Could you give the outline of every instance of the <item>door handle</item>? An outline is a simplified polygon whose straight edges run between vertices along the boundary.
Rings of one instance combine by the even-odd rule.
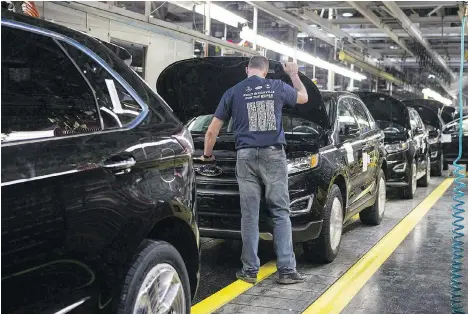
[[[106,168],[115,170],[126,169],[133,167],[136,163],[136,160],[132,157],[129,158],[125,160],[124,160],[108,162],[104,162],[103,167]]]

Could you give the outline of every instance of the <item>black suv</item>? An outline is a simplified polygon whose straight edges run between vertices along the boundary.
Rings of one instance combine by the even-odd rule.
[[[387,186],[393,188],[399,188],[405,198],[412,199],[416,191],[417,185],[424,186],[428,186],[430,179],[430,161],[428,133],[418,113],[415,109],[407,107],[404,103],[386,94],[370,92],[357,92],[356,94],[360,96],[379,126],[385,132],[385,148],[387,152],[387,163],[388,167]]]
[[[190,300],[197,288],[199,275],[199,238],[196,220],[195,176],[192,159],[193,145],[190,134],[175,116],[165,102],[113,53],[100,42],[79,32],[45,21],[2,11],[1,62],[2,79],[1,92],[1,166],[2,206],[1,217],[2,239],[2,313],[66,313],[75,309],[81,313],[126,313],[155,312],[156,306],[169,312],[190,313]]]
[[[308,257],[317,257],[324,261],[332,261],[338,253],[343,223],[359,212],[363,221],[370,224],[379,224],[384,214],[385,196],[385,168],[383,141],[384,136],[359,98],[349,93],[324,93],[323,97],[313,82],[301,73],[301,79],[308,90],[309,102],[292,109],[284,108],[283,123],[287,144],[286,151],[288,159],[290,206],[294,242],[303,242]],[[249,59],[241,57],[215,57],[211,58],[185,60],[172,64],[160,74],[157,84],[157,90],[187,125],[192,134],[197,155],[202,155],[204,136],[218,103],[225,91],[245,78],[245,69]],[[235,175],[236,153],[230,121],[223,126],[215,147],[216,165],[196,164],[200,232],[202,236],[225,238],[240,238],[240,211],[238,187]],[[263,201],[260,218],[260,239],[271,240],[273,223]],[[292,84],[279,62],[271,61],[268,78],[279,79]]]
[[[429,107],[422,104],[423,99],[416,99],[412,100],[407,100],[403,101],[407,106],[413,108],[417,111],[423,122],[425,126],[428,131],[428,139],[430,147],[431,171],[431,175],[437,176],[441,176],[444,169],[444,158],[441,140],[442,131],[445,125],[444,121],[442,120],[437,111]]]

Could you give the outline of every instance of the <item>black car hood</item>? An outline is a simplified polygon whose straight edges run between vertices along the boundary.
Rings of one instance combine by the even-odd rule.
[[[380,93],[370,92],[355,92],[363,101],[375,120],[386,121],[393,122],[398,124],[409,129],[411,128],[410,124],[409,115],[406,105],[400,101],[388,95]]]
[[[171,64],[159,76],[156,87],[158,92],[174,111],[176,115],[185,123],[194,117],[214,113],[220,100],[225,92],[230,88],[246,78],[245,69],[250,59],[245,57],[209,57],[188,59]],[[300,73],[300,77],[308,92],[309,100],[307,104],[295,106],[298,115],[318,124],[326,129],[330,129],[326,111],[320,92],[314,83],[307,77]],[[267,78],[281,80],[292,86],[290,78],[284,71],[280,62],[270,60],[270,70]]]
[[[444,124],[443,120],[438,116],[437,111],[433,109],[430,107],[412,102],[408,102],[408,104],[405,100],[404,103],[413,108],[417,111],[425,125],[427,124],[437,128],[441,129]]]
[[[427,99],[410,99],[408,100],[404,100],[403,102],[409,106],[418,105],[422,105],[430,108],[434,110],[438,113],[440,109],[444,108],[443,109],[441,115],[441,117],[444,122],[444,123],[448,123],[452,121],[456,118],[456,108],[449,106],[445,106],[440,102],[435,100]]]

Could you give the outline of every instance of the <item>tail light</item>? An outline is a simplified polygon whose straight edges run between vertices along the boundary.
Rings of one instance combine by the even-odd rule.
[[[181,131],[173,136],[179,143],[183,148],[185,152],[189,154],[193,154],[194,152],[194,146],[192,137],[190,133],[187,128],[183,127]]]

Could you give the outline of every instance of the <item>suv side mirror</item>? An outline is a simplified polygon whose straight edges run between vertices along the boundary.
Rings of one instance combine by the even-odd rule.
[[[429,131],[429,137],[434,138],[439,136],[439,130],[433,130]]]

